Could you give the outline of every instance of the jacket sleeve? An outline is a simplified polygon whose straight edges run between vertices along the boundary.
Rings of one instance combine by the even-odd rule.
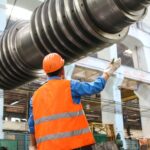
[[[74,97],[78,97],[82,96],[91,95],[101,92],[104,88],[106,84],[106,80],[101,76],[99,76],[95,81],[91,82],[81,82],[77,80],[72,80],[71,82],[71,86],[72,96]]]
[[[34,123],[32,109],[32,97],[30,100],[29,113],[28,125],[29,127],[29,133],[33,134],[34,132]]]

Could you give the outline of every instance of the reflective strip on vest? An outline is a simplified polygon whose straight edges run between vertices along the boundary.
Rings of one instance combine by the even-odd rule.
[[[54,134],[49,134],[51,135],[44,136],[40,138],[36,139],[37,144],[40,144],[38,143],[44,142],[48,140],[55,140],[56,139],[70,137],[75,136],[83,134],[90,132],[91,132],[89,128],[83,128],[83,129],[71,131],[70,132],[66,132]]]
[[[79,110],[81,111],[73,112],[69,112],[57,114],[45,117],[43,117],[34,121],[35,125],[45,122],[59,119],[64,118],[69,118],[83,115],[84,114],[83,110]]]

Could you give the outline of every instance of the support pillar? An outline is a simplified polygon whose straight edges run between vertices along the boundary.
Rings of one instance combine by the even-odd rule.
[[[140,83],[137,90],[133,92],[138,96],[139,100],[140,109],[141,113],[141,117],[142,131],[143,137],[148,138],[150,138],[150,127],[149,129],[150,120],[149,115],[150,111],[146,109],[149,109],[150,107],[150,99],[149,101],[150,93],[150,85],[142,83]],[[138,64],[139,64],[138,68],[141,70],[145,71],[150,72],[150,52],[149,48],[150,50],[150,45],[149,41],[146,41],[150,38],[145,39],[143,35],[144,42],[143,45],[144,46],[138,47],[137,52]],[[148,34],[146,35],[149,37],[150,37]],[[145,34],[147,33],[142,33]],[[139,37],[141,37],[140,35]],[[145,108],[145,111],[144,110]]]
[[[141,70],[150,72],[150,58],[149,60],[150,56],[150,52],[149,48],[150,50],[150,45],[148,46],[144,45],[146,46],[140,47],[139,47],[137,52],[139,64],[139,69]]]
[[[98,52],[97,51],[97,56],[98,58],[110,61],[114,58],[117,58],[117,45],[115,44],[109,47],[105,48],[102,50]]]
[[[4,0],[0,0],[0,33],[3,32],[4,28],[5,30],[6,22],[6,18],[7,20],[6,13],[6,2],[8,1]],[[3,131],[3,114],[4,100],[4,92],[1,88],[0,91],[0,139],[3,139],[4,138]]]
[[[149,101],[150,95],[150,85],[142,84],[141,83],[136,91],[134,91],[136,95],[137,95],[139,99],[139,103],[141,112],[141,118],[142,130],[142,134],[144,138],[150,138],[150,129],[149,124],[150,126],[150,120],[149,116],[150,110],[149,111],[150,105],[150,99]]]
[[[4,99],[4,92],[1,88],[0,91],[0,139],[3,139],[4,138],[3,131],[3,113]]]
[[[142,27],[144,26],[138,26],[138,28],[133,25],[130,29],[128,35],[130,36],[124,40],[123,43],[127,46],[132,50],[133,50],[133,59],[135,63],[135,67],[138,69],[145,71],[149,71],[150,73],[150,61],[149,56],[150,58],[150,53],[149,48],[150,50],[150,44],[149,40],[150,38],[150,34],[144,30],[146,29]]]
[[[116,76],[110,77],[110,79],[108,81],[104,90],[101,94],[102,110],[102,123],[107,124],[113,124],[114,126],[115,134],[119,133],[121,136],[122,141],[123,139],[123,146],[126,150],[125,134],[124,131],[123,116],[122,111],[122,107],[121,102],[122,104],[121,97],[121,92],[119,88],[121,85],[124,79],[123,74],[117,74]]]

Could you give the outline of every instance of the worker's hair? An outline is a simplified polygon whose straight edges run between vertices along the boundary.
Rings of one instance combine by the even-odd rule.
[[[65,67],[61,67],[60,69],[54,72],[48,73],[47,72],[47,76],[52,77],[52,76],[56,76],[60,75],[61,72],[64,68]]]

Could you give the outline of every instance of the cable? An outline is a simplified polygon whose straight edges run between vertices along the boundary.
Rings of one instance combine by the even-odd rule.
[[[110,99],[102,99],[102,100],[101,102],[99,98],[99,101],[100,105],[106,107],[104,108],[100,108],[105,112],[109,112],[114,113],[116,105],[122,107],[122,111],[123,109],[123,108],[127,110],[133,111],[137,110],[140,114],[140,116],[149,118],[150,116],[150,107],[144,106],[140,106],[138,103],[136,107],[135,104],[130,105],[123,102],[124,103],[120,102],[115,102],[114,100]],[[82,100],[83,101],[95,102],[93,101],[96,100],[96,98],[83,97]],[[145,111],[147,112],[143,113],[144,109]],[[116,113],[121,113],[119,112],[115,112]],[[92,99],[94,100],[91,100]]]

